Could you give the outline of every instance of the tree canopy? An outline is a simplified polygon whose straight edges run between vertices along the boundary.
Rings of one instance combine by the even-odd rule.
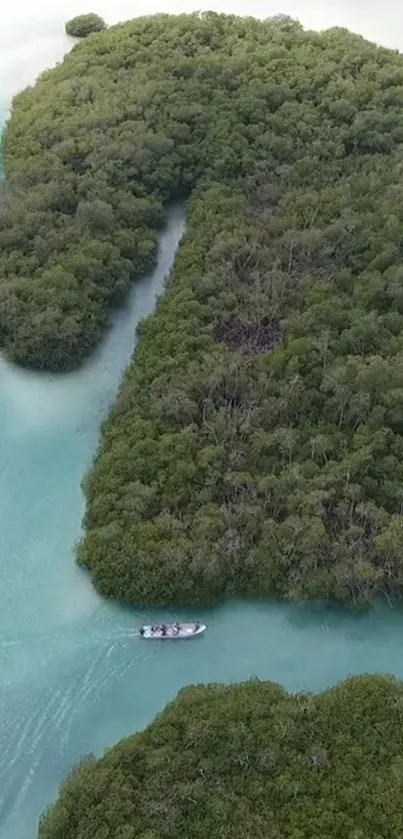
[[[262,22],[208,13],[139,19],[101,32],[75,47],[65,61],[16,98],[3,145],[7,173],[0,224],[0,340],[8,356],[19,363],[51,369],[67,369],[79,363],[104,333],[113,306],[125,295],[134,277],[152,266],[166,203],[181,197],[189,197],[189,227],[156,312],[141,325],[139,344],[112,413],[103,428],[99,450],[86,481],[85,536],[78,549],[78,561],[90,570],[98,591],[133,604],[208,603],[233,594],[324,598],[366,604],[375,596],[400,597],[403,590],[403,378],[402,222],[403,218],[403,57],[339,28],[316,34],[283,16]]]
[[[208,839],[387,839],[400,839],[403,832],[402,792],[403,772],[403,685],[398,680],[361,675],[319,695],[304,694],[290,695],[276,684],[255,681],[228,687],[213,685],[186,688],[145,731],[123,740],[100,760],[88,759],[75,769],[62,786],[59,799],[40,823],[39,839]]]
[[[105,22],[99,15],[92,13],[77,16],[68,21],[65,26],[66,33],[72,37],[83,38],[95,32],[99,32],[106,28]]]

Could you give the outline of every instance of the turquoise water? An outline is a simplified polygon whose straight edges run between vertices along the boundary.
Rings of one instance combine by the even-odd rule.
[[[356,616],[339,611],[274,603],[231,603],[204,615],[210,624],[206,637],[190,643],[166,645],[141,643],[135,633],[139,623],[156,617],[150,612],[130,612],[102,602],[73,561],[73,544],[79,536],[83,502],[79,484],[95,450],[100,423],[114,397],[123,368],[130,358],[136,322],[152,309],[184,227],[183,213],[178,207],[170,213],[169,224],[161,240],[159,265],[155,273],[137,284],[124,311],[119,314],[103,346],[80,372],[62,377],[34,375],[0,363],[0,839],[34,839],[39,812],[55,797],[61,779],[78,759],[88,752],[100,753],[127,733],[144,726],[185,683],[215,680],[233,681],[254,676],[272,679],[293,690],[319,690],[355,672],[391,672],[403,677],[403,617],[385,606],[368,615]],[[0,33],[10,57],[0,50],[0,113],[5,113],[11,93],[45,64],[35,48],[27,48],[23,36],[12,50],[4,29]],[[46,62],[57,59],[66,45],[52,35],[47,42]],[[164,613],[159,618],[183,618],[192,613]],[[12,75],[3,68],[13,60]]]

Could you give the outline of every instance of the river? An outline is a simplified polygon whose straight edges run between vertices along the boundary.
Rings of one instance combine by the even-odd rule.
[[[139,642],[134,628],[151,613],[126,611],[101,601],[73,561],[73,545],[79,536],[83,502],[79,484],[95,450],[100,422],[114,398],[122,372],[130,357],[137,320],[152,310],[184,228],[183,210],[173,207],[161,243],[157,270],[137,284],[102,346],[79,372],[65,376],[34,375],[0,362],[0,839],[34,839],[39,813],[54,799],[60,782],[72,765],[86,753],[101,754],[104,748],[145,724],[185,683],[215,680],[237,680],[255,676],[277,680],[288,688],[318,690],[356,672],[391,672],[403,677],[403,616],[383,606],[365,617],[334,610],[273,603],[230,603],[206,615],[211,627],[205,638],[194,644],[150,645]],[[13,93],[34,79],[37,73],[60,59],[71,43],[63,36],[62,20],[82,10],[82,0],[65,0],[62,13],[55,11],[55,0],[37,0],[31,10],[28,0],[16,0],[0,13],[0,115],[6,116]],[[253,1],[246,11],[262,17],[281,11],[297,16],[308,26],[344,25],[393,47],[403,44],[403,23],[397,2],[385,1],[378,15],[379,3],[359,0],[334,3],[331,12],[320,2],[284,2],[281,9],[272,3]],[[132,2],[98,0],[97,9],[110,22],[132,16],[141,10]],[[241,2],[207,3],[222,11],[246,12]],[[169,2],[169,12],[191,10],[190,3]],[[158,11],[157,1],[153,0],[147,11]],[[167,612],[162,618],[180,617]]]

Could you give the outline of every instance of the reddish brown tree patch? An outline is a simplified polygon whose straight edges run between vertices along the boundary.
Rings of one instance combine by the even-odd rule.
[[[242,320],[239,316],[235,316],[225,323],[220,325],[216,331],[216,339],[225,344],[233,350],[240,351],[248,355],[255,355],[269,352],[282,343],[284,337],[282,328],[278,322],[265,318],[255,321],[250,321]]]

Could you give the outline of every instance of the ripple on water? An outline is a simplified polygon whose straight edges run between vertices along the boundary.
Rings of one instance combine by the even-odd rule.
[[[402,676],[402,616],[383,607],[372,614],[358,617],[332,610],[300,608],[278,603],[248,603],[234,602],[208,613],[209,630],[205,637],[186,644],[154,644],[141,641],[136,632],[138,624],[155,615],[144,612],[131,614],[127,611],[102,605],[92,617],[34,636],[4,641],[0,646],[0,665],[3,677],[0,693],[0,822],[10,839],[28,839],[39,812],[55,794],[57,783],[81,756],[90,752],[101,753],[104,748],[128,733],[144,726],[183,685],[190,682],[245,679],[255,676],[280,682],[291,690],[320,689],[354,672],[367,671],[393,672]],[[168,621],[177,616],[171,611],[161,615]]]

